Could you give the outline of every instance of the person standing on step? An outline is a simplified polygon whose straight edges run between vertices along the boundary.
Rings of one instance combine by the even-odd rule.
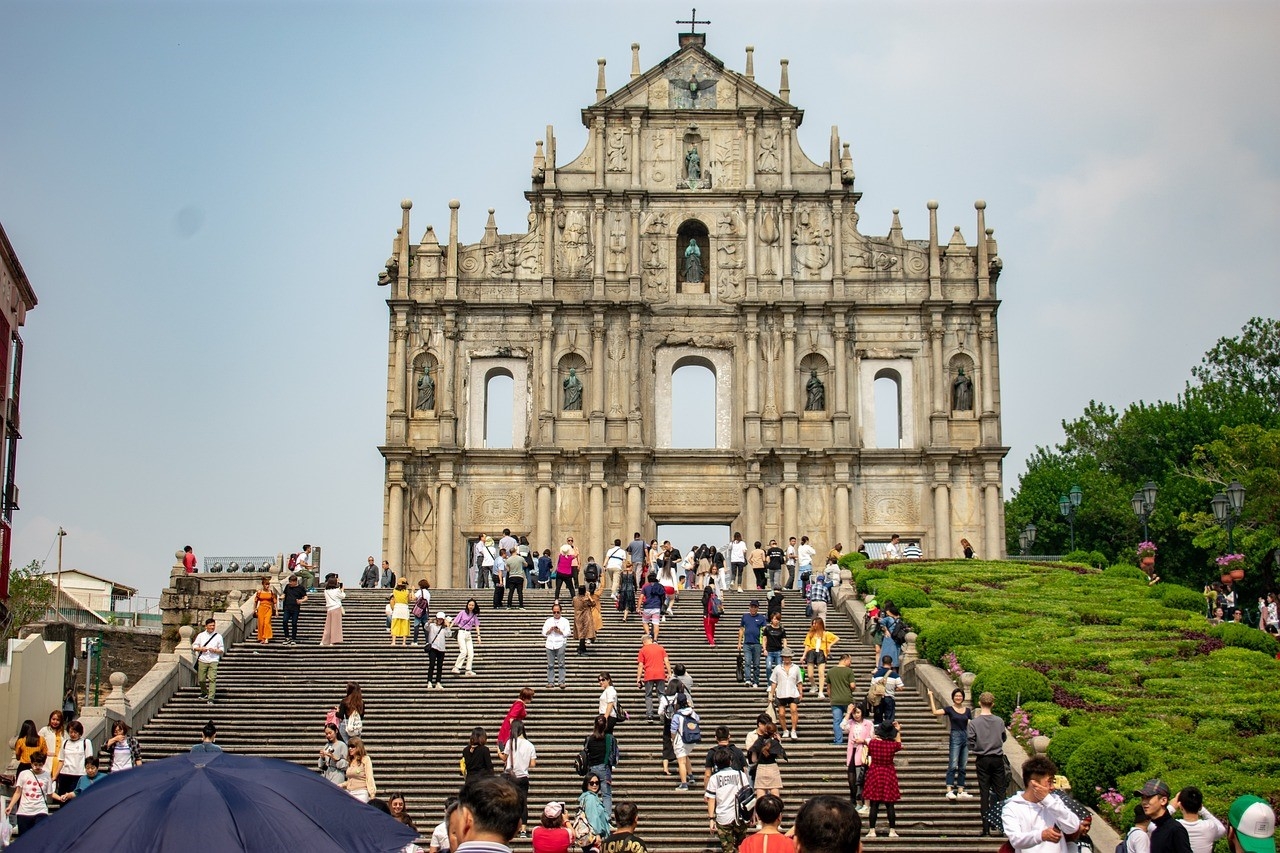
[[[850,798],[860,814],[869,815],[869,807],[865,802],[864,794],[865,778],[870,760],[869,745],[874,733],[873,723],[866,716],[866,710],[864,704],[856,703],[849,706],[845,720],[841,725],[848,737],[846,760]]]
[[[793,536],[789,538],[788,544],[785,550],[785,565],[787,574],[784,586],[787,590],[795,589],[797,563],[798,557],[798,542],[796,537]]]
[[[497,557],[497,549],[493,539],[485,534],[483,538],[482,547],[479,553],[480,561],[477,577],[479,588],[488,588]]]
[[[388,560],[383,560],[381,566],[381,570],[379,578],[379,586],[384,589],[393,589],[396,587],[397,577],[395,572],[391,568]]]
[[[607,817],[612,808],[612,769],[617,765],[619,749],[616,738],[608,732],[607,720],[603,715],[597,715],[594,720],[592,731],[584,741],[583,745],[586,750],[588,768],[584,783],[589,781],[593,776],[598,777],[600,784],[598,791],[604,811],[606,825],[602,826],[593,823],[593,827],[601,835],[608,834]]]
[[[718,621],[723,612],[723,603],[717,592],[715,581],[709,578],[705,585],[702,598],[703,620],[704,634],[709,646],[715,647],[715,632]]]
[[[325,624],[322,633],[321,646],[330,646],[339,644],[343,642],[343,602],[345,598],[345,592],[337,578],[328,578],[325,583],[324,592],[326,612]]]
[[[255,594],[255,613],[257,621],[257,628],[256,637],[259,644],[267,645],[273,636],[272,622],[276,614],[278,603],[278,597],[271,587],[270,577],[265,576],[261,578],[260,588]]]
[[[795,853],[795,843],[792,838],[782,832],[780,827],[784,806],[780,798],[770,795],[766,795],[757,799],[755,813],[760,825],[759,830],[745,838],[738,848],[739,853]],[[819,851],[833,850],[843,853],[847,848],[823,848]]]
[[[345,779],[341,786],[359,802],[367,803],[378,795],[372,762],[366,751],[363,741],[360,737],[352,737],[348,745],[348,765]]]
[[[658,582],[658,573],[651,571],[647,577],[647,582],[641,590],[642,622],[646,635],[651,635],[656,642],[659,634],[662,617],[662,612],[666,594],[664,586]]]
[[[528,808],[530,785],[530,770],[537,766],[537,755],[535,746],[526,736],[523,720],[513,720],[509,728],[509,737],[504,746],[500,744],[499,754],[504,762],[504,771],[522,792],[526,807],[522,818],[521,833],[528,822]]]
[[[710,828],[720,844],[721,853],[737,853],[738,845],[744,840],[746,826],[738,818],[738,797],[740,790],[751,787],[751,782],[746,773],[732,766],[732,756],[728,749],[718,747],[713,750],[716,772],[706,781],[704,795],[706,800]]]
[[[771,722],[758,723],[759,735],[747,750],[748,760],[754,768],[754,786],[758,798],[768,794],[780,797],[783,786],[780,770],[777,763],[779,758],[790,761],[779,738],[777,727]]]
[[[712,565],[712,573],[717,579],[717,585],[719,590],[723,593],[728,592],[731,588],[728,568],[725,555],[720,548],[709,546],[709,554]]]
[[[639,532],[635,532],[632,539],[626,547],[627,556],[631,562],[631,570],[634,577],[638,582],[643,580],[647,576],[648,568],[647,556],[649,551]]]
[[[731,734],[729,728],[722,724],[715,729],[716,744],[707,751],[702,782],[704,789],[711,776],[716,770],[715,762],[714,760],[718,750],[723,749],[727,751],[730,756],[732,768],[746,772],[748,765],[746,754],[732,742]]]
[[[501,610],[505,591],[505,584],[508,571],[507,561],[509,554],[513,553],[499,547],[497,556],[490,569],[493,589],[493,600],[492,605],[494,610]]]
[[[621,574],[617,598],[617,608],[622,614],[622,618],[624,622],[628,621],[630,615],[637,612],[637,587],[636,576],[633,571],[627,570]]]
[[[778,720],[784,737],[787,733],[786,724],[787,711],[790,710],[791,726],[789,733],[791,740],[798,740],[798,709],[803,691],[800,668],[793,663],[793,653],[788,649],[783,652],[781,664],[770,673],[769,698],[771,702],[776,702],[778,706]]]
[[[487,745],[487,734],[483,727],[474,727],[471,732],[468,743],[462,751],[461,756],[463,775],[468,781],[477,776],[489,776],[494,774],[494,768],[491,752]]]
[[[752,687],[758,687],[763,683],[761,675],[761,634],[767,622],[765,616],[759,613],[759,601],[753,598],[748,605],[748,612],[740,618],[737,651],[744,654],[743,682]]]
[[[1054,778],[1058,769],[1047,756],[1035,756],[1023,763],[1022,772],[1025,789],[1004,801],[1001,813],[1004,833],[1013,849],[1043,853],[1066,853],[1069,849],[1066,836],[1075,833],[1081,827],[1081,820],[1054,791]],[[1189,853],[1185,830],[1177,824],[1182,833],[1183,848],[1177,848]],[[1177,825],[1171,815],[1165,814],[1169,825]],[[1154,852],[1158,849],[1153,836],[1151,848]]]
[[[313,564],[312,546],[305,543],[298,555],[292,573],[298,574],[304,587],[309,591],[316,587],[317,577]]]
[[[868,838],[876,838],[876,825],[881,804],[885,806],[889,828],[887,837],[896,838],[896,804],[901,798],[899,782],[894,759],[895,754],[902,749],[900,723],[883,723],[876,727],[868,748],[871,758],[871,763],[866,775],[863,795],[870,805]]]
[[[825,572],[811,573],[809,579],[806,595],[808,600],[811,617],[826,620],[828,606],[831,596],[831,582]]]
[[[745,571],[747,560],[747,546],[740,532],[735,532],[729,547],[729,562],[733,576],[733,582],[738,592],[743,592],[743,575]],[[726,584],[725,589],[729,588]]]
[[[816,555],[816,550],[810,543],[809,536],[802,536],[797,551],[797,557],[799,577],[799,584],[798,589],[804,589],[810,582],[813,570],[813,561]]]
[[[670,725],[672,745],[680,780],[676,790],[689,790],[690,763],[689,754],[693,742],[687,740],[689,727],[697,728],[700,718],[696,711],[692,708],[688,692],[679,692],[675,698],[675,708]]]
[[[517,605],[520,610],[524,610],[524,596],[525,574],[527,567],[526,557],[517,550],[508,552],[505,582],[507,591],[506,606],[508,610]]]
[[[367,559],[367,563],[362,572],[359,583],[361,588],[372,589],[377,587],[379,576],[379,570],[374,558],[371,554]]]
[[[474,647],[481,643],[479,610],[478,603],[475,598],[469,598],[463,609],[455,616],[450,626],[457,631],[458,653],[451,673],[458,674],[464,671],[469,676],[476,675],[473,669],[474,657]]]
[[[755,588],[758,592],[766,589],[765,567],[766,561],[766,554],[761,541],[756,540],[752,551],[747,556],[747,564],[753,573]]]
[[[297,636],[300,613],[300,605],[307,600],[306,589],[301,585],[299,577],[295,574],[290,574],[282,594],[282,605],[281,609],[283,616],[282,623],[283,645],[297,646]]]
[[[653,722],[655,718],[654,698],[659,694],[666,682],[673,674],[671,663],[664,647],[646,633],[642,640],[642,645],[637,655],[637,673],[636,678],[637,688],[644,690],[646,721]]]
[[[1006,738],[1005,722],[992,711],[996,697],[990,692],[983,692],[979,698],[979,712],[973,716],[968,725],[968,749],[976,758],[976,769],[980,795],[980,805],[983,818],[982,836],[990,836],[992,827],[987,823],[987,817],[996,802],[1002,799],[1006,784],[1003,757],[1003,744]]]
[[[336,709],[337,722],[339,734],[343,741],[349,743],[351,737],[360,735],[363,730],[363,719],[365,712],[361,686],[355,682],[348,682],[346,686],[346,693]]]
[[[852,667],[852,656],[846,652],[839,657],[838,661],[828,672],[830,691],[829,695],[832,715],[833,745],[843,745],[844,741],[843,725],[846,709],[853,704],[856,687],[856,683]]]
[[[427,688],[444,689],[442,682],[443,665],[447,647],[447,640],[450,629],[446,621],[446,614],[439,610],[433,623],[428,626],[426,632],[426,643],[424,647],[428,659],[427,682]]]
[[[949,742],[949,757],[946,778],[947,789],[946,796],[948,800],[965,799],[972,799],[972,795],[965,791],[966,774],[968,759],[968,726],[973,716],[972,710],[964,706],[964,690],[957,688],[951,692],[952,705],[942,709],[936,708],[936,701],[932,691],[928,691],[931,712],[936,716],[946,716],[950,725]]]
[[[190,748],[190,753],[195,753],[206,752],[211,753],[222,752],[221,747],[216,742],[217,729],[213,720],[209,720],[202,729],[201,733],[202,737],[201,741]]]
[[[664,555],[657,576],[658,583],[662,585],[664,592],[662,615],[663,622],[669,616],[674,615],[674,604],[678,600],[679,570],[680,555],[678,550],[671,546],[669,542],[663,542]]]
[[[882,665],[874,671],[872,677],[872,685],[869,691],[869,700],[873,692],[879,692],[882,697],[878,703],[874,705],[873,717],[876,724],[885,723],[892,723],[896,717],[896,691],[904,686],[903,682],[897,672],[891,658],[887,655],[882,658]]]
[[[585,656],[588,652],[588,643],[594,644],[596,633],[596,615],[599,609],[599,594],[591,591],[587,585],[578,587],[578,594],[573,598],[574,621],[574,633],[578,640],[577,654]],[[588,570],[594,563],[589,562],[587,566]]]
[[[525,687],[520,690],[517,698],[509,708],[499,729],[498,736],[499,755],[503,754],[504,746],[511,737],[511,727],[514,722],[524,720],[527,716],[528,705],[535,696],[535,691],[531,688]]]
[[[771,539],[765,553],[767,568],[767,588],[780,588],[782,583],[782,575],[785,558],[785,552],[778,544],[777,539]]]
[[[789,648],[786,628],[782,626],[782,616],[780,611],[776,611],[769,616],[769,622],[762,630],[763,650],[766,656],[766,671],[771,674],[775,668],[781,664],[783,650]]]
[[[617,689],[613,686],[611,675],[607,672],[601,672],[598,676],[598,684],[602,690],[598,700],[598,714],[605,717],[607,722],[607,731],[612,733],[619,719],[618,710],[618,698]]]
[[[402,578],[397,583],[389,599],[392,610],[392,618],[390,634],[392,646],[399,645],[407,645],[409,636],[409,625],[411,616],[410,601],[410,595],[407,579]]]
[[[614,540],[612,545],[605,553],[603,569],[605,574],[601,584],[601,589],[607,588],[611,591],[613,599],[617,599],[620,580],[627,558],[627,551],[622,547],[621,538]]]
[[[431,618],[431,595],[429,582],[424,578],[419,580],[413,596],[413,605],[411,610],[412,628],[411,645],[418,645],[419,631],[424,634]]]
[[[319,752],[319,770],[324,777],[335,784],[342,786],[346,779],[346,770],[348,763],[348,747],[339,736],[338,726],[333,723],[326,723],[324,731],[325,737],[325,743]]]
[[[567,587],[571,595],[574,589],[573,581],[574,567],[573,546],[568,543],[561,545],[557,559],[555,573],[555,585],[553,595],[556,601],[560,600],[562,587]]]
[[[558,600],[553,603],[551,616],[544,621],[541,632],[545,639],[545,646],[547,658],[547,688],[558,687],[564,690],[566,686],[566,644],[572,633],[572,626],[568,619],[563,617],[561,604]]]
[[[204,631],[197,635],[192,643],[192,651],[197,654],[197,683],[201,697],[209,704],[213,704],[215,700],[217,672],[220,659],[225,652],[225,645],[222,635],[217,631],[215,618],[206,618]]]
[[[812,692],[814,696],[824,696],[826,692],[826,663],[834,645],[840,639],[834,633],[826,630],[823,618],[813,618],[804,641],[804,661],[807,666],[807,680],[814,685]],[[815,665],[818,671],[818,677],[815,685],[813,675]]]
[[[509,528],[503,528],[502,535],[498,542],[498,546],[500,550],[505,550],[508,555],[516,554],[519,546],[519,540],[513,536]]]

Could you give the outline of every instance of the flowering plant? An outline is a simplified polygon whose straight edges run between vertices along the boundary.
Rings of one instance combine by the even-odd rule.
[[[1155,543],[1150,541],[1143,541],[1138,544],[1137,549],[1137,557],[1140,559],[1147,557],[1154,557],[1158,549]]]
[[[1030,748],[1030,739],[1041,735],[1040,730],[1032,728],[1030,714],[1018,705],[1011,714],[1010,727],[1017,741],[1026,748]]]
[[[960,664],[956,655],[953,651],[949,651],[943,656],[943,660],[946,665],[946,668],[950,676],[954,679],[959,679],[964,670]]]
[[[1242,563],[1244,560],[1244,555],[1239,553],[1221,555],[1216,558],[1216,562],[1219,567],[1226,568],[1230,568],[1235,563]]]
[[[1124,795],[1120,793],[1113,787],[1108,788],[1104,793],[1100,786],[1096,786],[1095,790],[1100,795],[1098,797],[1100,804],[1107,804],[1117,817],[1118,817],[1124,809],[1125,799]]]

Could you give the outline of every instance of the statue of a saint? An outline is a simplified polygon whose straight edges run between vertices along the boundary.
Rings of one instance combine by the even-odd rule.
[[[973,411],[973,386],[971,380],[964,374],[964,369],[960,367],[957,377],[953,383],[953,411]]]
[[[805,411],[825,411],[825,385],[818,376],[815,369],[811,369],[809,378],[806,384],[807,396]]]
[[[417,390],[415,408],[420,411],[433,411],[435,404],[435,383],[430,374],[430,367],[425,365],[417,382]]]
[[[703,268],[701,251],[695,238],[691,238],[684,253],[684,278],[685,282],[698,283],[703,280]]]
[[[563,382],[563,390],[564,394],[563,411],[582,411],[582,394],[583,386],[581,380],[577,377],[575,368],[570,368],[568,377]]]
[[[690,146],[685,158],[686,168],[686,176],[689,181],[695,181],[700,180],[701,176],[700,156],[695,146]]]

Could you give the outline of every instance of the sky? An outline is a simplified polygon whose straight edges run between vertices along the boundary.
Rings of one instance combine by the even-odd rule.
[[[610,91],[627,83],[633,40],[646,70],[674,52],[689,7],[650,2],[157,2],[0,0],[0,217],[40,301],[27,318],[13,562],[56,561],[55,530],[66,528],[64,563],[158,595],[183,544],[202,556],[275,554],[323,542],[326,567],[351,576],[380,548],[385,421],[386,291],[374,285],[400,221],[400,199],[412,198],[414,239],[430,224],[447,235],[449,199],[459,198],[462,241],[478,242],[490,206],[503,233],[524,231],[533,144],[553,123],[563,163],[586,144],[579,111],[593,101],[598,57],[605,57]],[[1280,302],[1271,247],[1280,231],[1280,5],[1272,2],[730,2],[702,0],[708,50],[738,72],[754,44],[756,81],[777,91],[780,58],[790,58],[791,101],[805,111],[798,139],[812,159],[823,162],[832,124],[851,145],[863,234],[885,235],[897,207],[908,239],[927,238],[927,200],[939,200],[939,226],[976,242],[974,200],[984,199],[1004,264],[999,317],[1006,497],[1033,448],[1061,440],[1061,425],[1094,399],[1117,405],[1176,396],[1205,350],[1256,315],[1276,317]]]

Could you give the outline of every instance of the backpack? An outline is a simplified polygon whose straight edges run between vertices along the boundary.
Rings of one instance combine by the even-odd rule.
[[[723,614],[723,607],[719,595],[712,595],[709,604],[709,614],[711,618],[720,618]]]
[[[873,707],[879,705],[885,697],[886,693],[884,678],[873,679],[869,687],[867,695],[867,701],[869,705]]]
[[[682,714],[683,718],[680,729],[681,740],[686,744],[699,743],[702,739],[702,735],[700,727],[700,721],[696,714],[690,711]]]
[[[296,569],[299,554],[293,553],[289,555],[288,564],[288,570],[292,572],[292,571]]]
[[[890,633],[890,636],[894,643],[900,646],[906,641],[908,630],[905,621],[900,618],[894,619],[894,625]]]
[[[429,604],[428,599],[424,596],[418,596],[415,601],[412,611],[413,618],[420,618],[427,614],[429,609]]]
[[[737,817],[738,821],[743,824],[751,824],[757,799],[754,787],[750,780],[743,773],[744,783],[736,795]]]
[[[570,831],[573,837],[574,843],[580,846],[586,846],[595,835],[584,809],[580,808],[571,822],[569,826]]]
[[[598,582],[599,578],[598,564],[594,563],[588,563],[584,570],[584,578],[586,582],[591,583]]]
[[[584,738],[583,746],[574,757],[574,769],[576,774],[580,776],[585,776],[589,769],[587,744]]]
[[[1128,838],[1135,831],[1143,831],[1134,826],[1129,831],[1116,846],[1115,853],[1129,853]]]

